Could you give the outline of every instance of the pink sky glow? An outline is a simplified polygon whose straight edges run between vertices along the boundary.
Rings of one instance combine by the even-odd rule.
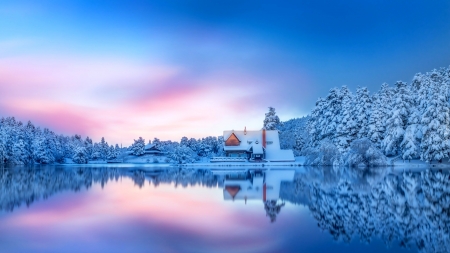
[[[224,252],[257,252],[274,248],[281,242],[274,239],[271,230],[266,228],[271,226],[266,217],[262,201],[254,205],[230,202],[225,209],[223,203],[222,188],[210,189],[206,191],[197,187],[177,189],[172,185],[160,185],[156,188],[147,186],[142,188],[135,187],[130,179],[122,179],[122,182],[106,184],[107,190],[101,188],[98,184],[86,193],[71,197],[69,201],[64,202],[67,196],[53,196],[49,199],[50,203],[36,203],[23,215],[18,212],[9,219],[2,223],[0,227],[12,230],[34,227],[36,230],[28,229],[26,233],[21,233],[21,238],[26,238],[29,244],[36,246],[39,241],[54,238],[76,238],[81,241],[88,242],[102,237],[115,235],[122,240],[130,240],[140,244],[145,237],[145,241],[158,240],[158,236],[153,232],[157,230],[159,234],[172,233],[172,236],[194,234],[193,238],[206,238],[211,243],[206,243],[203,250],[189,250],[199,252],[208,252],[215,242],[232,242]],[[131,224],[135,220],[139,229],[131,229],[125,224]],[[260,215],[255,216],[253,209],[261,210]],[[80,234],[79,231],[91,231],[87,233]],[[41,231],[45,227],[45,233],[31,231]],[[205,216],[205,209],[211,215]],[[60,203],[53,207],[53,203]],[[110,226],[117,223],[117,227]],[[123,221],[123,225],[117,221]]]
[[[265,99],[274,93],[269,82],[236,70],[210,72],[206,74],[196,75],[186,68],[166,64],[142,62],[119,58],[87,57],[70,55],[58,56],[23,56],[5,57],[0,59],[0,93],[3,97],[0,101],[0,112],[2,116],[13,116],[22,121],[30,120],[39,126],[47,127],[58,133],[88,135],[96,141],[103,137],[111,143],[131,144],[133,140],[141,136],[147,140],[155,137],[165,140],[170,139],[178,142],[183,136],[196,138],[221,135],[223,130],[244,128],[255,129],[262,127],[263,118],[268,106],[275,106]]]

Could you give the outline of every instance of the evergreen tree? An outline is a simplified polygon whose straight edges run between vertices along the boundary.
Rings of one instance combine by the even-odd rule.
[[[100,150],[101,158],[105,160],[106,159],[107,159],[108,152],[109,146],[107,142],[105,140],[103,136],[99,145]]]
[[[353,140],[356,139],[358,131],[356,119],[355,109],[355,105],[353,101],[353,97],[351,93],[346,86],[343,86],[340,91],[340,96],[342,99],[341,105],[342,104],[340,113],[339,117],[340,121],[337,126],[335,135],[334,139],[335,139],[334,143],[338,148],[340,152],[345,152],[348,148]]]
[[[18,141],[13,144],[12,155],[13,153],[13,163],[16,164],[25,164],[28,162],[27,157],[25,145],[24,141],[21,139],[18,140]]]
[[[117,157],[114,146],[112,144],[108,149],[107,159],[110,160],[117,158]]]
[[[382,143],[382,147],[385,153],[394,155],[399,152],[400,145],[403,139],[410,114],[411,106],[413,105],[413,101],[411,97],[409,88],[407,84],[400,81],[396,83],[396,87],[392,111],[391,117],[387,120],[386,129],[386,135]]]
[[[357,138],[361,138],[369,136],[368,135],[369,129],[369,121],[372,103],[370,95],[368,90],[366,87],[362,87],[357,89],[355,99],[355,110],[356,126],[358,130]]]
[[[34,161],[41,164],[48,164],[54,162],[54,158],[51,153],[47,147],[45,138],[41,136],[37,138],[36,138],[33,144],[33,153]]]
[[[307,131],[310,137],[310,141],[309,146],[314,148],[318,147],[324,135],[323,131],[324,131],[322,123],[325,122],[326,106],[325,99],[321,98],[319,98],[316,102],[316,104],[313,110],[312,110],[310,118],[308,119],[307,126]]]
[[[92,152],[91,158],[95,160],[100,159],[101,159],[102,155],[101,152],[101,148],[99,143],[94,143],[93,147]]]
[[[280,121],[278,116],[276,115],[275,108],[271,107],[269,107],[269,112],[265,114],[263,129],[270,130],[277,130],[280,124]]]
[[[89,138],[89,136],[87,136],[84,142],[84,146],[86,150],[86,155],[87,153],[88,158],[91,158],[92,157],[93,149],[93,143],[92,139]]]
[[[88,163],[88,157],[86,153],[86,148],[82,146],[79,146],[75,148],[73,157],[72,158],[73,162],[80,164],[84,164]]]
[[[140,137],[136,140],[134,140],[134,144],[133,142],[131,149],[133,153],[133,155],[139,156],[144,154],[145,152],[145,140],[141,137]]]
[[[427,161],[437,160],[440,161],[444,158],[448,157],[448,154],[450,150],[450,144],[449,140],[450,128],[449,129],[450,119],[448,101],[449,98],[448,93],[448,86],[441,83],[439,74],[434,71],[430,75],[431,82],[427,100],[428,105],[425,110],[421,120],[421,122],[424,126],[423,138],[421,144],[421,159]]]
[[[118,144],[116,144],[114,149],[115,155],[116,158],[121,156],[122,152],[121,149]]]

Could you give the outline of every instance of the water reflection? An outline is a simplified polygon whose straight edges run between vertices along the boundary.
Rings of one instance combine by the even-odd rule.
[[[327,231],[337,240],[349,241],[356,236],[362,240],[370,243],[373,238],[379,237],[389,246],[394,242],[399,242],[401,246],[412,249],[416,248],[423,252],[450,252],[449,238],[450,218],[450,189],[449,174],[441,171],[434,171],[426,170],[418,172],[387,173],[385,169],[363,170],[363,171],[344,169],[337,172],[326,168],[309,168],[307,173],[297,174],[294,183],[282,185],[286,190],[281,197],[289,201],[308,205],[312,214],[317,221],[320,228]]]
[[[220,188],[222,192],[222,201],[235,205],[243,205],[250,204],[259,205],[271,222],[275,223],[278,217],[283,215],[284,206],[288,203],[307,207],[320,229],[325,231],[337,241],[342,241],[350,244],[359,240],[370,244],[379,239],[391,247],[398,245],[423,252],[449,252],[450,234],[450,191],[449,174],[439,171],[393,172],[386,168],[374,169],[355,169],[323,167],[305,168],[301,170],[265,170],[243,169],[218,170],[179,168],[159,168],[153,169],[102,167],[85,167],[63,168],[48,167],[39,169],[29,168],[0,169],[0,211],[12,212],[24,205],[29,206],[39,200],[47,199],[59,192],[89,189],[96,185],[103,187],[110,182],[118,182],[124,179],[130,179],[139,188],[150,186],[157,187],[170,184],[174,187],[202,186],[202,188]],[[219,213],[220,207],[216,207],[215,211]],[[226,217],[226,213],[221,212],[222,217]]]

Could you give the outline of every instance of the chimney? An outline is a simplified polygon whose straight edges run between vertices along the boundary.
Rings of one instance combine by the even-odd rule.
[[[264,128],[262,131],[262,145],[265,149],[266,147],[266,131]]]

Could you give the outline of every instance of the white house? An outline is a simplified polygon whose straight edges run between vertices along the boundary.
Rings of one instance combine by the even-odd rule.
[[[278,130],[267,130],[247,131],[245,128],[244,131],[238,131],[232,130],[223,132],[224,141],[224,151],[226,157],[240,157],[245,158],[251,161],[256,161],[287,162],[295,161],[294,155],[292,150],[281,150]]]

